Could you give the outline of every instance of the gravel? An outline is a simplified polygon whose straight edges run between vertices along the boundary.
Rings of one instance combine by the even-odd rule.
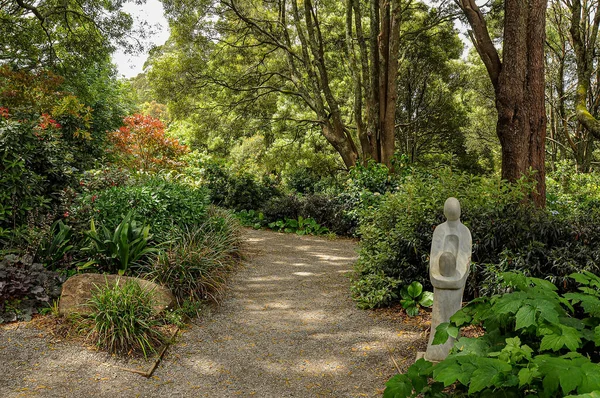
[[[396,312],[358,310],[349,295],[350,276],[356,256],[356,242],[345,239],[328,240],[323,238],[247,230],[245,236],[249,255],[245,265],[232,277],[226,299],[209,315],[197,320],[191,327],[181,332],[176,344],[170,348],[151,379],[119,369],[125,367],[147,369],[149,362],[111,357],[75,341],[65,341],[36,326],[35,322],[10,324],[0,327],[0,397],[232,397],[380,397],[388,379],[397,372],[392,356],[402,370],[413,362],[417,351],[424,349],[426,323],[409,322]]]

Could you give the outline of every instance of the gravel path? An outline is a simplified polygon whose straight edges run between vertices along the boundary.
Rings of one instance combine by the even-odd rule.
[[[64,342],[26,323],[8,325],[0,328],[0,397],[184,397],[369,397],[381,395],[386,380],[396,372],[389,350],[402,368],[413,362],[416,351],[424,347],[423,326],[408,324],[389,312],[360,311],[356,308],[349,295],[349,274],[356,257],[356,244],[348,239],[328,240],[321,238],[247,230],[246,235],[250,255],[246,265],[232,279],[227,298],[213,314],[198,321],[179,336],[178,343],[170,348],[153,378],[148,379],[115,368],[121,366],[147,368],[147,364],[134,361],[127,363],[73,342]]]

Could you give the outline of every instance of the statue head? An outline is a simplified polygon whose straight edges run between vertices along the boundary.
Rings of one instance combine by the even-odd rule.
[[[460,219],[461,211],[460,204],[458,200],[453,197],[449,197],[446,201],[444,205],[444,214],[448,221],[456,221]]]
[[[440,255],[439,261],[439,271],[441,275],[447,277],[451,277],[455,275],[456,269],[456,257],[453,253],[449,252],[445,252]]]

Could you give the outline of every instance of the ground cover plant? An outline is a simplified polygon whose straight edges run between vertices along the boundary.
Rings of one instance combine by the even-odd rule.
[[[588,394],[600,389],[600,277],[588,272],[569,275],[578,285],[578,292],[559,294],[556,286],[545,280],[527,277],[517,273],[502,273],[503,285],[512,288],[512,292],[474,300],[450,318],[450,322],[439,325],[435,333],[434,344],[445,342],[448,336],[457,337],[461,327],[468,325],[480,325],[486,331],[482,337],[459,337],[448,357],[436,365],[421,359],[408,369],[407,373],[394,376],[387,384],[384,398],[400,398],[418,396],[433,397],[446,395],[448,386],[453,386],[453,396],[524,396],[561,397],[573,394]]]
[[[295,233],[299,235],[304,235],[308,234],[315,235],[323,235],[330,232],[328,228],[320,225],[312,218],[305,218],[299,215],[297,219],[291,219],[287,218],[284,220],[279,220],[268,224],[269,228],[277,231],[289,233]]]
[[[42,264],[33,262],[31,257],[19,257],[15,255],[5,255],[0,262],[0,323],[22,320],[26,321],[31,320],[32,315],[38,313],[39,308],[48,307],[60,296],[61,286],[66,278],[58,273],[47,269]]]

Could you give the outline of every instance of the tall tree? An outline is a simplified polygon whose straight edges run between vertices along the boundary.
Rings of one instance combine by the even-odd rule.
[[[363,12],[360,0],[347,0],[346,11],[346,36],[349,58],[349,64],[354,82],[354,118],[362,150],[362,156],[364,160],[372,159],[390,166],[395,149],[397,128],[396,111],[398,104],[397,78],[399,69],[408,59],[409,55],[414,48],[419,46],[422,36],[437,26],[447,22],[453,14],[429,8],[421,2],[410,0],[370,0],[366,12],[369,18],[369,27],[363,27]]]
[[[475,47],[485,65],[495,91],[498,120],[496,130],[502,149],[502,178],[512,182],[518,180],[531,169],[535,171],[537,189],[532,198],[537,206],[545,206],[545,153],[546,131],[544,58],[545,21],[547,0],[504,0],[504,20],[502,54],[502,60],[489,34],[484,15],[474,0],[457,0],[471,27],[470,36]]]
[[[108,0],[104,1],[92,0],[0,0],[0,62],[9,64],[20,69],[52,68],[61,75],[75,73],[93,63],[103,62],[118,45],[131,48],[138,43],[132,35],[133,18],[122,10],[125,0]]]
[[[167,92],[171,98],[184,92],[196,93],[217,87],[228,92],[229,106],[247,106],[268,97],[286,96],[287,100],[278,100],[277,116],[290,115],[280,110],[290,105],[307,110],[296,114],[296,122],[318,124],[324,137],[340,155],[347,167],[353,166],[359,158],[371,159],[391,165],[397,139],[398,69],[407,58],[408,47],[418,46],[421,34],[449,19],[416,0],[370,0],[366,2],[351,0],[345,2],[304,0],[300,1],[280,0],[265,3],[254,0],[221,0],[213,8],[200,0],[166,0],[165,4],[172,28],[172,40],[161,59],[170,57],[182,66],[174,80],[172,68],[158,72],[153,70],[149,75],[157,86],[171,87]],[[345,24],[338,16],[345,12]],[[174,81],[180,82],[178,90],[173,87]],[[161,79],[158,74],[172,75]],[[156,59],[152,64],[157,65],[162,61]]]
[[[598,117],[600,106],[599,84],[600,76],[597,66],[597,47],[598,31],[600,23],[600,15],[598,3],[593,1],[583,3],[579,0],[553,2],[554,15],[561,16],[568,20],[568,39],[575,63],[576,88],[574,98],[574,109],[577,123],[571,135],[565,128],[565,137],[568,145],[574,153],[578,171],[589,171],[591,167],[592,154],[594,147],[594,141],[600,139],[600,121]],[[563,25],[555,24],[561,34],[567,48],[567,40]],[[563,119],[566,119],[566,115],[562,115]]]

